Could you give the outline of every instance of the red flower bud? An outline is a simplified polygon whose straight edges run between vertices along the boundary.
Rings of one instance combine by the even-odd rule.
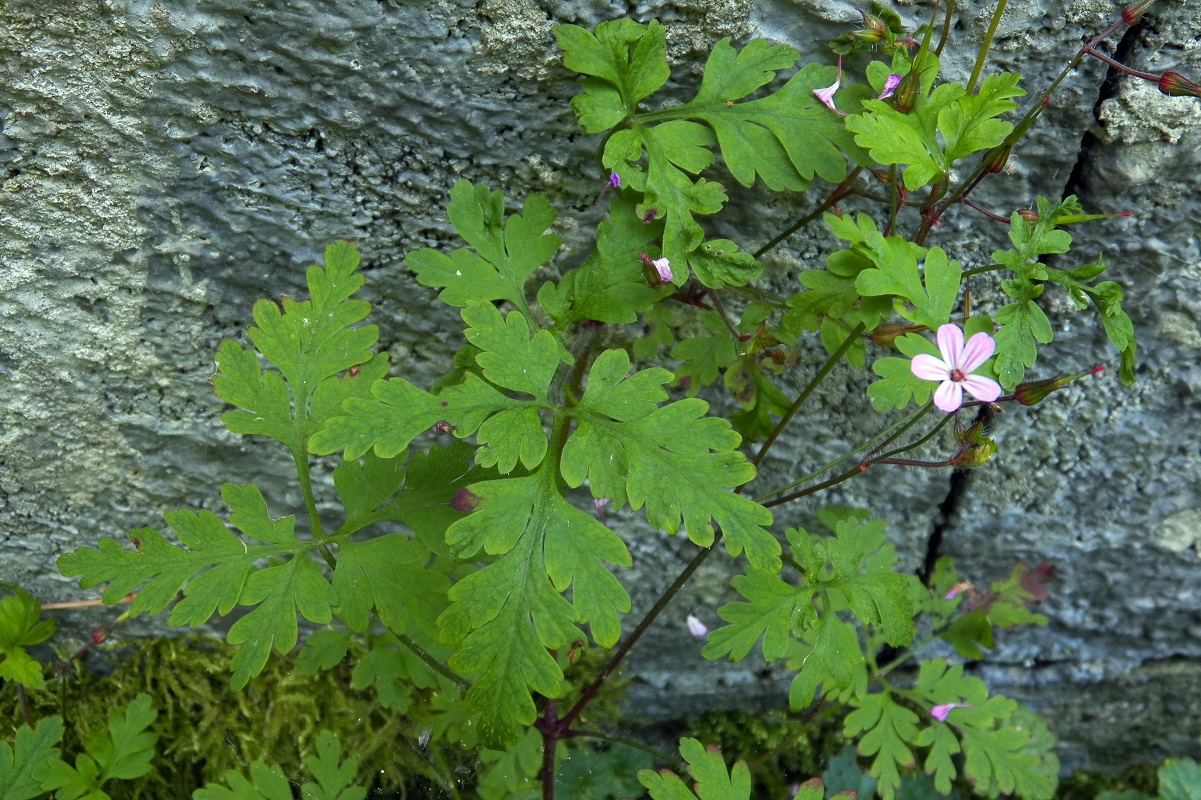
[[[1012,145],[1006,145],[1002,147],[994,148],[986,155],[984,167],[985,171],[992,174],[1000,173],[1006,165],[1011,154],[1012,149]]]
[[[1128,25],[1132,25],[1136,23],[1144,12],[1156,1],[1154,0],[1140,0],[1124,8],[1121,15],[1124,23]]]
[[[1014,391],[1014,399],[1021,405],[1030,406],[1040,402],[1053,392],[1063,387],[1068,383],[1089,375],[1098,373],[1104,370],[1104,366],[1097,366],[1091,370],[1075,375],[1019,384]]]
[[[454,493],[450,502],[450,506],[456,511],[463,513],[468,513],[474,510],[478,505],[480,501],[479,496],[475,495],[466,488],[461,488]]]
[[[1201,86],[1185,78],[1178,73],[1169,71],[1164,73],[1158,80],[1158,88],[1160,92],[1168,96],[1186,96],[1201,97]]]

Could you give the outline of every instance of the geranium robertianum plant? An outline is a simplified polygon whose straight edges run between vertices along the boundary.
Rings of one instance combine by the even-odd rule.
[[[543,277],[561,247],[549,198],[536,193],[509,211],[503,193],[463,180],[451,187],[448,216],[467,247],[411,252],[406,266],[462,317],[464,343],[443,378],[425,388],[391,374],[366,302],[352,297],[362,284],[356,246],[338,242],[307,273],[310,300],[256,303],[248,347],[226,340],[217,356],[216,395],[236,408],[221,417],[231,432],[277,440],[293,458],[304,500],[303,521],[274,515],[256,486],[222,486],[229,522],[206,511],[167,514],[172,539],[148,527],[63,556],[59,567],[113,602],[135,591],[129,614],[170,610],[169,624],[194,626],[242,608],[231,630],[233,685],[239,688],[299,640],[298,616],[324,628],[309,636],[301,655],[314,670],[342,662],[356,638],[365,644],[353,680],[442,740],[485,749],[481,795],[513,796],[538,784],[549,798],[565,741],[611,734],[582,727],[581,716],[642,634],[718,544],[747,567],[732,583],[743,599],[719,610],[726,625],[707,633],[704,657],[740,660],[755,649],[793,673],[788,706],[800,717],[837,710],[885,799],[895,796],[905,772],[922,768],[944,794],[963,775],[979,794],[1050,798],[1059,768],[1044,722],[940,655],[901,672],[937,639],[966,659],[980,658],[999,628],[1047,621],[1027,607],[1045,596],[1046,569],[1018,568],[979,593],[944,558],[924,578],[900,573],[882,521],[859,509],[819,509],[825,531],[776,530],[771,510],[884,466],[979,467],[996,451],[980,420],[962,424],[965,406],[1036,403],[1077,375],[1026,379],[1054,332],[1039,302],[1049,285],[1061,286],[1078,310],[1092,309],[1120,357],[1119,379],[1133,382],[1135,334],[1102,259],[1063,269],[1041,259],[1069,252],[1068,224],[1091,220],[1075,197],[1044,199],[1006,216],[980,209],[969,197],[979,183],[1001,170],[1063,76],[1011,120],[1026,92],[1015,73],[986,73],[987,38],[966,86],[939,77],[938,6],[928,25],[908,34],[895,14],[873,3],[861,28],[834,41],[838,64],[799,63],[795,48],[763,41],[716,43],[693,99],[673,106],[654,101],[669,76],[663,26],[623,20],[554,30],[567,68],[584,76],[572,105],[586,133],[597,135],[608,212],[589,257],[554,280]],[[817,385],[842,362],[875,374],[864,401],[887,418],[823,469],[801,476],[760,471],[766,455]],[[726,205],[725,175],[744,186],[800,193],[818,177],[834,187],[809,215],[757,252],[707,235],[701,221]],[[645,513],[647,537],[682,532],[699,548],[694,560],[634,627],[623,577],[630,551],[600,513],[626,506]],[[749,770],[692,740],[681,742],[696,794],[669,770],[638,776],[653,798],[746,798],[751,790]],[[760,287],[762,253],[819,216],[840,245],[788,295]],[[945,212],[967,206],[1008,224],[1011,247],[992,253],[992,264],[966,271],[928,236]],[[19,596],[12,629],[0,641],[11,680],[36,689],[22,647],[43,634]],[[1002,272],[996,313],[971,313],[965,288],[972,274]],[[53,750],[49,731],[35,748],[0,749],[0,775]],[[1147,2],[1132,7],[1069,61],[1063,74],[1143,12]],[[793,397],[781,377],[799,360],[819,366],[813,379]],[[615,651],[603,669],[582,672],[576,655],[591,646]],[[1197,93],[1185,78],[1136,74],[1172,95]],[[918,461],[901,455],[923,445],[942,449],[942,460]],[[337,523],[318,513],[318,494],[341,505]],[[736,409],[728,419],[713,415],[701,391]],[[842,57],[870,55],[859,83]],[[331,481],[314,481],[310,470],[333,464]],[[811,781],[799,791],[816,800],[824,789]],[[327,761],[340,770],[337,744],[330,742]]]

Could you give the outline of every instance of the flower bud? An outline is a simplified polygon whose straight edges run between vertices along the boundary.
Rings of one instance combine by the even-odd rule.
[[[895,108],[902,113],[907,113],[911,111],[915,103],[920,85],[920,72],[915,68],[903,77],[893,96]]]
[[[1068,383],[1089,375],[1098,373],[1104,370],[1104,366],[1097,366],[1091,370],[1075,375],[1019,384],[1014,391],[1014,398],[1020,405],[1031,406],[1040,402],[1053,392],[1063,387]]]
[[[1036,224],[1040,218],[1037,212],[1025,209],[1017,210],[1018,215],[1023,219],[1032,224]]]
[[[1121,16],[1124,23],[1128,25],[1132,25],[1136,23],[1144,12],[1156,1],[1154,0],[1139,0],[1123,9]]]
[[[1012,144],[994,148],[986,155],[984,166],[985,172],[992,174],[1000,173],[1006,165],[1011,154],[1012,148]]]
[[[952,465],[960,469],[973,469],[982,466],[996,451],[995,441],[981,435],[974,438],[971,444],[950,459]]]
[[[1186,96],[1201,97],[1201,86],[1185,78],[1178,73],[1169,71],[1164,73],[1159,79],[1158,84],[1159,91],[1168,96]]]

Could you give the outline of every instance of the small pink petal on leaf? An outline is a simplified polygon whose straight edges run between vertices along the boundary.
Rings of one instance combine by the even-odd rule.
[[[894,73],[888,76],[881,92],[876,99],[882,100],[891,97],[903,78],[899,75]]]
[[[930,712],[931,716],[944,723],[950,711],[956,708],[972,708],[973,706],[969,704],[954,703],[935,705]]]

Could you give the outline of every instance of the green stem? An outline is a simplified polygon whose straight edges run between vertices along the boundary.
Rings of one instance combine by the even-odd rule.
[[[865,473],[871,465],[918,447],[930,440],[952,419],[954,415],[947,415],[928,434],[915,442],[882,455],[866,459],[861,463],[841,474],[821,483],[775,499],[761,504],[768,508],[823,491],[845,481]]]
[[[885,447],[914,425],[934,407],[929,403],[906,419],[902,419],[854,449],[840,457],[784,486],[775,489],[761,496],[753,499],[758,503],[762,503],[769,498],[805,483],[826,472],[856,455],[874,446],[878,440],[885,438],[875,449]]]
[[[863,333],[865,329],[865,322],[860,322],[851,331],[836,351],[831,355],[798,396],[785,414],[778,422],[761,447],[751,463],[757,468],[761,464],[768,451],[802,405],[825,378],[852,345]]]
[[[405,634],[397,634],[398,641],[433,670],[462,688],[469,688],[471,684],[468,680],[458,675],[435,658],[427,651]]]
[[[971,191],[988,174],[986,170],[993,157],[1007,148],[1012,148],[1025,134],[1040,114],[1054,91],[1079,63],[1087,53],[1126,24],[1123,20],[1119,19],[1081,48],[1055,79],[1041,94],[1024,116],[1001,144],[986,153],[972,174],[953,192],[928,217],[924,217],[914,242],[921,246],[933,225],[950,206],[958,202]]]
[[[1006,6],[1008,0],[999,0],[983,40],[966,89],[965,95],[971,95],[981,72],[985,60]]]
[[[672,765],[676,770],[680,770],[685,766],[680,759],[641,743],[631,738],[588,730],[572,730],[571,734],[575,737],[583,737],[600,739],[634,749],[648,754],[655,758],[657,762]]]
[[[311,535],[314,541],[324,543],[325,539],[323,528],[320,521],[315,501],[310,473],[310,468],[305,448],[307,444],[307,436],[302,434],[300,438],[301,443],[298,449],[292,451],[311,531]]]
[[[964,279],[971,277],[975,275],[982,274],[994,271],[998,271],[1007,268],[1002,265],[998,265],[994,264],[986,267],[973,268],[964,272],[961,277]]]
[[[935,55],[940,57],[949,35],[952,14],[954,7],[954,0],[949,0],[944,18],[944,22],[940,37],[939,43],[935,50]]]
[[[753,258],[758,259],[768,251],[832,207],[848,192],[852,184],[862,170],[862,167],[856,167],[827,197],[823,203],[753,253]]]

